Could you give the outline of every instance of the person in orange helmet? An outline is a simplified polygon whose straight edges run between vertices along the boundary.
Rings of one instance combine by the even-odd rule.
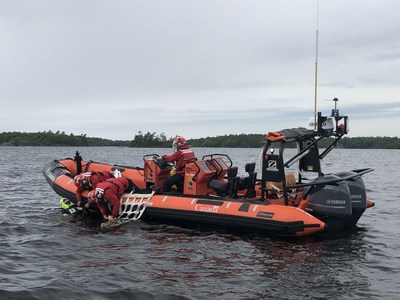
[[[173,141],[172,145],[174,153],[171,155],[164,155],[161,157],[168,162],[175,163],[174,167],[171,171],[171,176],[165,182],[163,188],[163,192],[170,192],[173,185],[177,185],[176,186],[179,192],[183,192],[183,188],[185,168],[186,164],[189,159],[195,158],[194,152],[191,148],[191,146],[186,144],[186,139],[181,136],[176,136]]]
[[[106,171],[93,171],[91,172],[86,172],[78,175],[74,177],[74,182],[77,187],[76,192],[77,206],[81,206],[82,198],[82,192],[86,190],[90,191],[96,188],[97,184],[106,180],[114,177],[113,173]]]
[[[120,200],[121,196],[125,193],[134,192],[140,192],[140,189],[134,184],[132,180],[125,177],[120,177],[118,178],[112,178],[98,184],[97,183],[96,189],[89,192],[88,197],[87,209],[91,203],[92,204],[96,203],[102,215],[104,220],[111,221],[119,215],[120,204]],[[109,203],[112,207],[111,215],[108,208]]]

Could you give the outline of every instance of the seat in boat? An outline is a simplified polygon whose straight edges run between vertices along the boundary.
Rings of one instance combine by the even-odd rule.
[[[215,179],[210,180],[208,187],[212,189],[220,196],[233,196],[235,189],[237,192],[237,188],[238,176],[237,178],[238,168],[236,167],[229,167],[227,171],[228,180],[227,181],[223,181]]]
[[[244,196],[248,198],[254,198],[256,195],[255,187],[256,183],[256,177],[257,173],[254,172],[255,168],[255,163],[247,163],[245,166],[245,170],[249,175],[245,177],[237,177],[238,167],[233,167],[229,168],[227,172],[228,178],[227,182],[215,179],[210,180],[208,187],[216,191],[219,196],[228,196],[234,198],[238,198],[238,192],[241,191],[246,190],[246,194]]]
[[[247,163],[245,166],[245,170],[248,174],[248,176],[239,178],[238,190],[245,190],[246,188],[246,192],[245,197],[250,198],[254,198],[256,195],[255,187],[256,183],[256,179],[257,173],[253,171],[255,171],[255,163]]]
[[[243,197],[250,198],[254,198],[256,195],[255,187],[256,183],[256,177],[257,173],[254,172],[255,168],[255,163],[247,163],[245,166],[245,170],[248,174],[248,176],[244,177],[234,177],[232,180],[232,192],[230,196],[233,198],[237,198],[238,196],[239,191],[242,191],[247,190]]]

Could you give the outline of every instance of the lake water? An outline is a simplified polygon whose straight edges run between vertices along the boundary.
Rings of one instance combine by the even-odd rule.
[[[398,299],[400,290],[400,235],[399,200],[400,150],[364,150],[336,149],[324,160],[323,169],[324,173],[368,167],[376,170],[363,176],[370,197],[377,205],[367,210],[359,222],[360,231],[352,233],[292,239],[231,234],[220,231],[187,229],[166,225],[147,224],[139,220],[112,232],[100,232],[96,226],[84,220],[61,215],[58,209],[59,197],[46,182],[42,174],[43,165],[50,160],[73,157],[77,149],[85,159],[115,164],[143,166],[143,154],[171,152],[171,149],[160,149],[49,147],[0,147],[0,174],[2,179],[0,193],[0,299],[118,299],[335,299]],[[245,163],[258,160],[260,149],[201,149],[195,149],[197,156],[213,153],[227,153],[243,173]]]

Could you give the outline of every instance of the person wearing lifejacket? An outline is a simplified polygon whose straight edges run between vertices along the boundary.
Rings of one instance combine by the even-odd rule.
[[[170,173],[171,176],[165,181],[163,188],[163,192],[170,192],[173,185],[176,185],[178,192],[183,192],[183,188],[185,168],[187,161],[192,158],[195,158],[194,152],[191,148],[191,146],[186,144],[186,139],[181,136],[176,136],[173,141],[172,145],[174,153],[171,155],[164,155],[162,156],[167,162],[176,163]]]
[[[140,191],[140,189],[134,184],[132,180],[125,177],[121,177],[117,178],[111,178],[97,184],[96,188],[88,193],[88,200],[87,207],[91,204],[96,203],[102,215],[104,220],[111,221],[119,215],[120,203],[120,199],[123,194],[131,192]],[[112,206],[111,215],[109,215],[108,205],[110,204]]]
[[[114,177],[113,173],[106,171],[91,171],[93,172],[88,172],[80,174],[74,177],[74,182],[77,187],[76,192],[77,205],[81,207],[82,197],[82,192],[86,190],[90,191],[96,188],[97,184],[106,180]]]
[[[60,209],[63,215],[67,215],[75,213],[76,211],[73,207],[74,205],[69,199],[65,198],[61,198],[59,204],[60,202]]]

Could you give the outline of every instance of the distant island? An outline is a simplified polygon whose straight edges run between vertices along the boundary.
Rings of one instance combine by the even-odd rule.
[[[93,147],[102,146],[117,146],[142,148],[151,147],[167,148],[171,147],[172,137],[168,139],[164,133],[159,134],[147,132],[143,134],[140,130],[131,140],[114,140],[92,137],[87,137],[86,134],[76,135],[58,131],[57,132],[47,131],[31,133],[27,132],[4,132],[0,133],[0,146],[77,146],[82,147],[89,146]],[[196,139],[189,139],[188,143],[195,147],[210,147],[233,148],[256,148],[261,147],[265,138],[265,134],[231,134],[221,136],[200,138]],[[364,149],[400,149],[400,139],[396,137],[345,137],[339,141],[337,147],[343,148]],[[321,143],[319,147],[326,147],[330,140],[326,140],[325,143]]]

